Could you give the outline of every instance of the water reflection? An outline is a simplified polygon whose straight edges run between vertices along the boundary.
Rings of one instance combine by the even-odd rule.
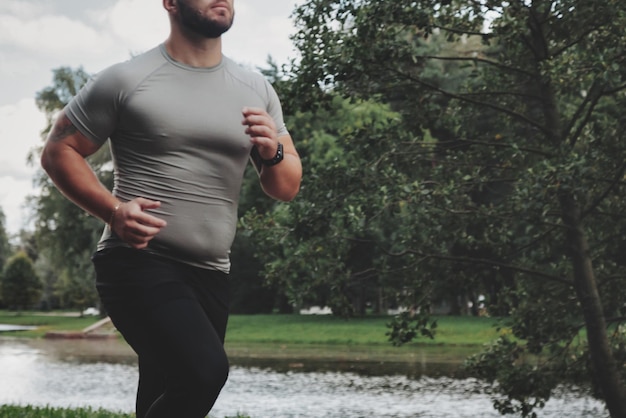
[[[212,413],[213,417],[233,416],[238,412],[247,413],[256,418],[355,418],[359,417],[402,418],[468,418],[473,417],[495,418],[500,416],[492,409],[490,399],[486,396],[469,392],[471,380],[424,374],[421,361],[416,361],[413,372],[399,369],[399,373],[382,372],[385,367],[398,368],[399,364],[380,364],[374,361],[368,365],[349,360],[334,362],[322,355],[312,362],[308,359],[266,360],[254,359],[235,353],[230,377]],[[83,340],[63,341],[0,339],[0,403],[47,405],[63,407],[87,406],[122,411],[133,411],[136,378],[135,357],[128,347],[116,341],[93,341]],[[566,393],[551,401],[538,416],[546,418],[599,418],[608,417],[601,404],[589,398]],[[363,373],[371,366],[375,373]]]
[[[136,378],[135,368],[129,364],[102,362],[84,363],[73,360],[70,354],[66,361],[58,359],[54,344],[50,344],[51,351],[45,350],[46,346],[43,341],[33,341],[23,342],[16,340],[0,340],[0,368],[2,375],[0,382],[0,404],[17,404],[46,405],[62,407],[93,406],[122,411],[131,411],[134,403],[128,396],[134,389]]]

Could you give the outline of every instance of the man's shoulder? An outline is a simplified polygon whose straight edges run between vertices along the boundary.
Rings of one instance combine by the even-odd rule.
[[[267,90],[269,83],[265,76],[258,71],[237,62],[224,56],[224,68],[232,77],[238,80],[241,84],[258,91],[263,91]]]
[[[128,60],[112,65],[95,76],[104,82],[115,85],[121,88],[122,87],[132,88],[134,86],[162,65],[165,61],[158,46],[153,49],[132,57]]]

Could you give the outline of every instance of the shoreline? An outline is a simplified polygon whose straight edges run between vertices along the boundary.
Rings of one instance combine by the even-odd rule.
[[[440,375],[463,377],[462,364],[467,357],[480,351],[480,346],[467,346],[457,347],[428,345],[403,347],[365,345],[319,344],[243,343],[226,341],[225,348],[231,365],[236,367],[269,369],[282,372],[293,371],[351,372],[372,375],[395,375],[399,374],[415,377],[425,375],[435,377]],[[57,361],[91,363],[135,364],[137,360],[135,354],[122,338],[112,339],[58,339],[10,337],[0,335],[0,345],[7,343],[23,345]]]

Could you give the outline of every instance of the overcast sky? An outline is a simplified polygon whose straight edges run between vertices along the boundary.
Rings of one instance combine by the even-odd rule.
[[[27,165],[27,153],[42,142],[40,133],[45,127],[45,117],[36,108],[34,100],[36,92],[52,84],[52,70],[64,66],[75,68],[81,66],[89,73],[93,74],[117,62],[127,60],[130,56],[147,50],[161,42],[167,37],[169,25],[161,0],[0,0],[0,206],[5,214],[8,233],[15,234],[22,228],[29,228],[24,204],[26,197],[38,193],[32,186],[33,174],[39,168]],[[234,27],[223,38],[224,54],[243,64],[255,67],[264,67],[269,55],[280,64],[296,55],[289,37],[294,31],[291,16],[296,4],[302,4],[304,0],[235,0],[236,15]]]

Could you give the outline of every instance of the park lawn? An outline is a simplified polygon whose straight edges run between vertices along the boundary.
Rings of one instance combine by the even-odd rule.
[[[0,418],[88,418],[131,418],[135,416],[134,414],[117,413],[104,410],[96,410],[88,408],[68,409],[60,408],[25,406],[4,405],[0,407]]]
[[[0,405],[0,418],[89,418],[134,418],[135,414],[118,413],[100,409],[96,410],[89,408],[79,408],[73,409],[44,407],[22,406],[4,405]],[[237,415],[237,417],[224,417],[227,418],[250,418],[243,415]]]
[[[231,343],[274,343],[328,345],[390,345],[386,333],[390,330],[386,325],[393,319],[388,316],[373,316],[362,318],[343,319],[331,316],[309,315],[234,315],[228,320],[227,341]],[[442,345],[482,345],[490,342],[497,338],[499,333],[496,327],[497,320],[492,318],[461,316],[456,317],[446,316],[435,317],[437,321],[436,336],[434,340],[419,336],[415,344]]]
[[[62,312],[39,313],[37,312],[17,312],[0,310],[0,324],[31,326],[36,326],[37,328],[32,330],[4,332],[0,333],[0,336],[23,337],[35,338],[44,336],[47,331],[79,331],[97,322],[101,318],[90,316],[81,317],[72,313]]]
[[[327,315],[230,315],[227,333],[227,342],[236,345],[268,343],[282,344],[375,346],[380,345],[389,346],[387,325],[392,319],[388,316],[368,316],[364,318],[343,319]],[[500,335],[496,327],[497,320],[493,318],[464,316],[439,316],[434,318],[437,322],[436,335],[434,341],[425,337],[420,337],[412,344],[464,346],[478,346],[491,342]],[[100,320],[96,317],[80,317],[63,313],[36,313],[28,312],[18,313],[0,310],[0,324],[23,325],[37,326],[37,329],[26,331],[2,332],[0,336],[39,338],[49,331],[79,331]]]

